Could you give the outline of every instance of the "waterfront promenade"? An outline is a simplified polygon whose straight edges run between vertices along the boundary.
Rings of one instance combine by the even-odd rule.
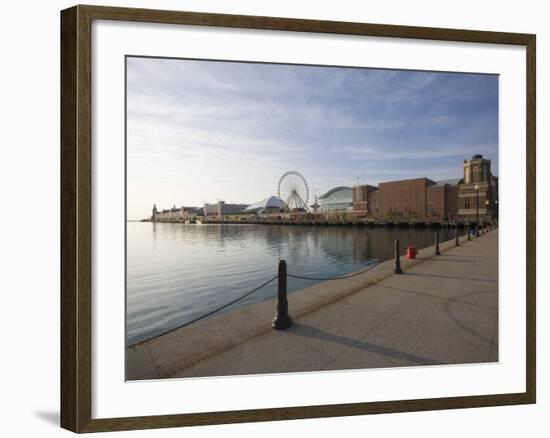
[[[454,240],[441,243],[441,256],[435,256],[433,247],[421,250],[416,260],[401,259],[402,275],[393,275],[393,261],[386,262],[365,273],[348,279],[323,282],[289,294],[289,312],[295,324],[287,330],[277,331],[270,328],[275,312],[275,300],[269,300],[207,319],[129,348],[127,352],[127,376],[128,380],[170,377],[190,377],[348,369],[486,362],[498,361],[498,230],[493,230],[471,241],[461,238],[459,247],[454,247]]]

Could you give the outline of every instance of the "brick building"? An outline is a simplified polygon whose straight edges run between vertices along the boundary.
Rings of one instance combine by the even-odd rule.
[[[354,211],[374,212],[376,193],[378,191],[378,187],[370,185],[357,185],[353,187],[352,196],[352,205]]]
[[[458,185],[460,180],[451,180],[449,181],[441,181],[427,187],[427,202],[426,217],[429,219],[433,219],[456,220],[458,217]]]
[[[370,185],[358,185],[353,188],[353,210],[355,215],[383,220],[411,221],[466,220],[473,222],[477,219],[482,220],[488,220],[496,218],[498,214],[498,179],[491,174],[490,166],[491,162],[480,155],[475,155],[469,160],[464,160],[464,177],[459,179],[436,182],[426,177],[380,183],[378,187]]]
[[[483,219],[488,219],[497,217],[498,213],[498,178],[494,177],[491,172],[491,161],[482,157],[482,155],[474,155],[470,160],[464,160],[464,178],[462,182],[459,186],[458,195],[458,213],[461,217],[476,222],[476,218]]]
[[[378,219],[391,220],[416,220],[439,219],[451,220],[457,217],[457,189],[456,184],[445,182],[437,183],[427,178],[417,178],[404,180],[379,183],[378,187],[370,185],[356,186],[353,192],[353,208],[356,213],[363,212],[368,216]]]
[[[379,189],[377,199],[377,213],[376,217],[384,219],[403,219],[407,220],[418,219],[426,219],[427,213],[427,188],[435,184],[435,182],[427,178],[411,179],[398,181],[384,182],[379,184]]]

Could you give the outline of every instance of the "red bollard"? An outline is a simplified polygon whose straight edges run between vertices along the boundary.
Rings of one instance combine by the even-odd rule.
[[[407,249],[407,258],[410,259],[415,259],[417,254],[416,248],[412,246],[408,246]]]

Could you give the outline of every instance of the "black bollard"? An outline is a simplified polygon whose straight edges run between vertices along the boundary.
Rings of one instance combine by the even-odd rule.
[[[440,255],[439,242],[439,233],[437,232],[435,232],[435,255]]]
[[[459,246],[459,240],[458,223],[455,227],[455,246]]]
[[[272,326],[275,330],[283,330],[289,328],[293,323],[288,311],[287,288],[287,268],[285,260],[280,260],[278,267],[278,288],[277,311],[276,317],[273,319]]]
[[[471,229],[469,224],[468,223],[467,230],[467,240],[470,241],[471,239]]]
[[[479,225],[476,221],[475,230],[475,237],[479,237],[480,236],[479,229]]]
[[[399,240],[395,240],[395,264],[394,273],[397,274],[402,274],[402,272],[400,264],[400,255]]]

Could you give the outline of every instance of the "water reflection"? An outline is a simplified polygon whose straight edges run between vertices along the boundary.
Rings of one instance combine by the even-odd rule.
[[[303,275],[324,277],[342,275],[361,269],[367,264],[387,255],[393,246],[394,239],[400,239],[403,245],[410,243],[420,248],[433,244],[434,231],[427,229],[401,229],[267,225],[195,225],[128,222],[127,227],[127,335],[129,344],[144,339],[181,324],[233,299],[252,289],[276,273],[278,259],[287,260],[289,272]],[[275,281],[228,310],[275,296]],[[288,279],[290,293],[314,283],[306,280]]]

